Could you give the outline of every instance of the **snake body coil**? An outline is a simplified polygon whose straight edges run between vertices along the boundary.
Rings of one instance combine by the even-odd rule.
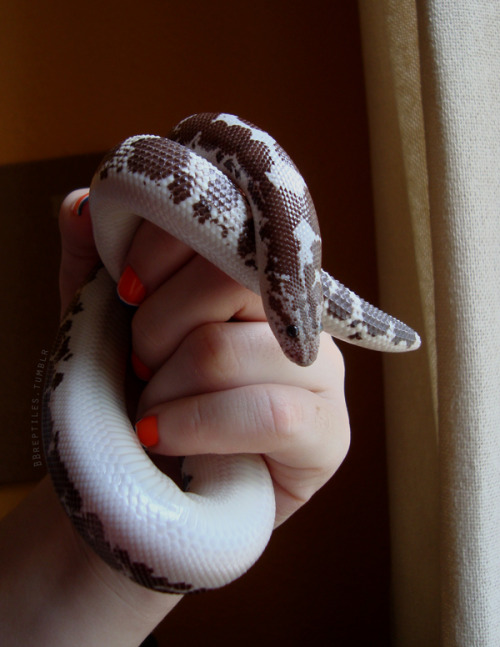
[[[316,357],[321,329],[352,343],[385,351],[407,351],[418,347],[421,341],[413,330],[359,298],[320,268],[321,241],[314,207],[306,185],[290,158],[268,134],[236,117],[224,114],[201,114],[182,121],[166,140],[155,136],[130,137],[105,157],[91,183],[90,202],[96,243],[106,269],[97,270],[75,299],[62,324],[52,357],[44,399],[44,440],[49,470],[62,503],[79,532],[107,562],[144,586],[166,592],[187,592],[221,586],[245,572],[264,550],[273,528],[275,510],[271,478],[261,457],[255,455],[191,457],[184,461],[182,490],[152,464],[137,440],[126,413],[123,390],[129,322],[115,296],[115,285],[123,270],[127,249],[143,217],[179,238],[240,283],[262,295],[268,321],[285,354],[297,364],[308,366]]]

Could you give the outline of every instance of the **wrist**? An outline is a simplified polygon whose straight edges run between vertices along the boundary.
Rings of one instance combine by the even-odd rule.
[[[6,603],[0,611],[0,623],[5,630],[6,647],[19,644],[55,647],[59,645],[77,644],[82,646],[100,644],[137,646],[182,597],[150,591],[134,583],[107,565],[88,547],[75,531],[60,504],[49,480],[45,478],[27,499],[0,526],[0,556],[2,575],[0,595]]]

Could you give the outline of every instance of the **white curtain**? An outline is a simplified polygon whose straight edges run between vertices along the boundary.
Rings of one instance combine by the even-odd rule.
[[[496,647],[500,646],[500,2],[496,0],[359,0],[370,128],[382,305],[422,331],[425,345],[415,355],[386,358],[385,371],[392,547],[394,642],[396,646]]]

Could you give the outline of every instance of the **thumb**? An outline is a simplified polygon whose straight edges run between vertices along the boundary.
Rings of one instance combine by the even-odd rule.
[[[82,284],[91,270],[98,263],[99,258],[94,241],[88,201],[88,189],[80,189],[69,194],[64,200],[61,206],[59,216],[59,224],[62,248],[59,281],[61,304],[61,313],[64,313],[76,291]]]

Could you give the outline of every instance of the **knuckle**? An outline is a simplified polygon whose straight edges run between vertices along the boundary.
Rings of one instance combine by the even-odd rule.
[[[279,389],[268,389],[266,393],[268,402],[267,405],[268,418],[267,425],[270,430],[276,437],[278,441],[283,441],[292,442],[297,432],[301,425],[301,421],[303,416],[302,407],[299,401],[291,396],[291,392]]]
[[[220,384],[229,381],[235,375],[239,373],[241,367],[238,354],[235,349],[232,338],[227,325],[220,323],[210,323],[197,328],[190,336],[188,351],[189,361],[199,377],[205,381],[211,382],[216,381]]]
[[[186,431],[190,434],[192,442],[195,440],[199,440],[202,435],[206,418],[202,410],[202,404],[199,398],[192,398],[189,402],[188,416],[186,422]]]

